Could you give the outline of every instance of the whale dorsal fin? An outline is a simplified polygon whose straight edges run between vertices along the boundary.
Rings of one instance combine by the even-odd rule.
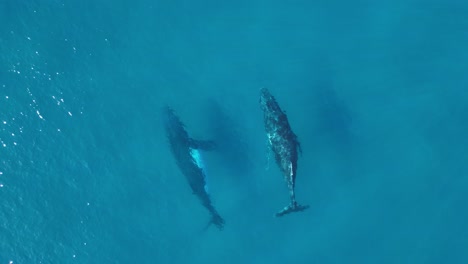
[[[297,147],[298,149],[300,154],[302,155],[302,148],[300,142],[296,140]]]
[[[216,146],[215,142],[210,140],[200,140],[190,139],[190,147],[194,148],[195,149],[204,150],[206,151],[213,150]]]

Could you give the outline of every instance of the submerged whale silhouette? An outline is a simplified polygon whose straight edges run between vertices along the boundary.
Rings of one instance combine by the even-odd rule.
[[[275,99],[266,88],[261,88],[260,93],[260,104],[264,114],[264,124],[266,133],[271,151],[274,153],[275,160],[281,171],[288,186],[290,198],[290,204],[277,213],[276,216],[282,216],[289,213],[302,211],[308,208],[308,205],[302,206],[297,203],[295,197],[295,186],[298,155],[298,151],[301,152],[300,144],[291,128],[287,117],[280,107]]]
[[[184,125],[171,108],[166,106],[163,110],[163,117],[166,134],[169,144],[172,153],[180,170],[186,178],[193,192],[199,199],[204,207],[208,210],[211,215],[211,219],[208,225],[213,224],[221,230],[224,226],[225,221],[219,214],[213,205],[208,190],[205,168],[200,150],[212,150],[215,144],[211,141],[196,140],[190,137],[186,130]]]

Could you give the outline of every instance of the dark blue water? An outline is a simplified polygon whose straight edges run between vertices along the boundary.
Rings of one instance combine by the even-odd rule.
[[[116,1],[2,0],[0,8],[0,263],[466,263],[468,259],[467,197],[468,179],[468,49],[468,3],[464,1],[275,1]],[[194,196],[170,153],[160,119],[160,110],[165,104],[174,108],[194,138],[217,140],[219,149],[207,155],[205,161],[209,167],[209,188],[216,207],[227,222],[223,231],[212,228],[202,232],[210,216]],[[261,86],[268,87],[288,114],[289,120],[302,145],[297,180],[297,200],[311,206],[307,211],[278,218],[272,216],[289,202],[286,186],[267,149],[258,97]]]

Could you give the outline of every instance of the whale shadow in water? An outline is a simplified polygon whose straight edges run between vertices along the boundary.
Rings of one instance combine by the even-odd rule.
[[[225,107],[214,99],[209,99],[205,108],[208,125],[211,137],[216,143],[216,150],[218,154],[216,158],[219,164],[228,170],[237,178],[242,177],[246,177],[253,168],[253,163],[250,158],[252,152],[245,135],[245,128],[241,123],[236,121],[233,117],[229,115]]]
[[[316,112],[314,121],[317,134],[316,138],[320,141],[313,142],[316,144],[317,155],[324,159],[326,171],[333,172],[336,178],[330,177],[329,180],[330,188],[334,188],[331,185],[342,184],[346,184],[351,182],[358,178],[360,165],[359,152],[361,148],[359,142],[359,138],[355,131],[356,125],[355,115],[348,103],[341,95],[334,81],[335,76],[331,70],[324,66],[320,71],[319,77],[313,81],[312,86],[314,87],[312,95],[314,98]]]
[[[352,130],[352,122],[353,124],[352,114],[344,103],[338,96],[333,87],[323,83],[320,83],[317,87],[315,96],[318,103],[318,128],[326,137],[330,143],[334,143],[335,147],[342,151],[349,151],[354,140],[354,136]]]
[[[310,84],[313,88],[313,94],[316,110],[316,119],[317,128],[321,135],[320,137],[326,140],[328,146],[330,144],[339,152],[345,154],[352,150],[355,137],[353,130],[353,114],[350,109],[337,90],[335,79],[340,76],[335,72],[333,63],[326,55],[322,55],[317,58],[318,66],[315,70],[314,75],[316,77],[310,80]]]

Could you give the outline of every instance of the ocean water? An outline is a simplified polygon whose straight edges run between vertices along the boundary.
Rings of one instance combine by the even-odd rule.
[[[332,1],[148,1],[2,0],[0,10],[0,263],[387,263],[468,263],[467,195],[468,181],[468,2],[458,0]],[[190,189],[170,153],[160,119],[160,109],[170,104],[195,139],[214,139],[220,148],[204,157],[209,169],[209,188],[216,207],[227,223],[222,232],[213,227],[203,231],[209,217]],[[299,203],[311,205],[307,211],[275,219],[273,214],[289,203],[286,186],[268,151],[258,99],[260,87],[268,87],[287,114],[304,152],[299,160],[296,195]]]

